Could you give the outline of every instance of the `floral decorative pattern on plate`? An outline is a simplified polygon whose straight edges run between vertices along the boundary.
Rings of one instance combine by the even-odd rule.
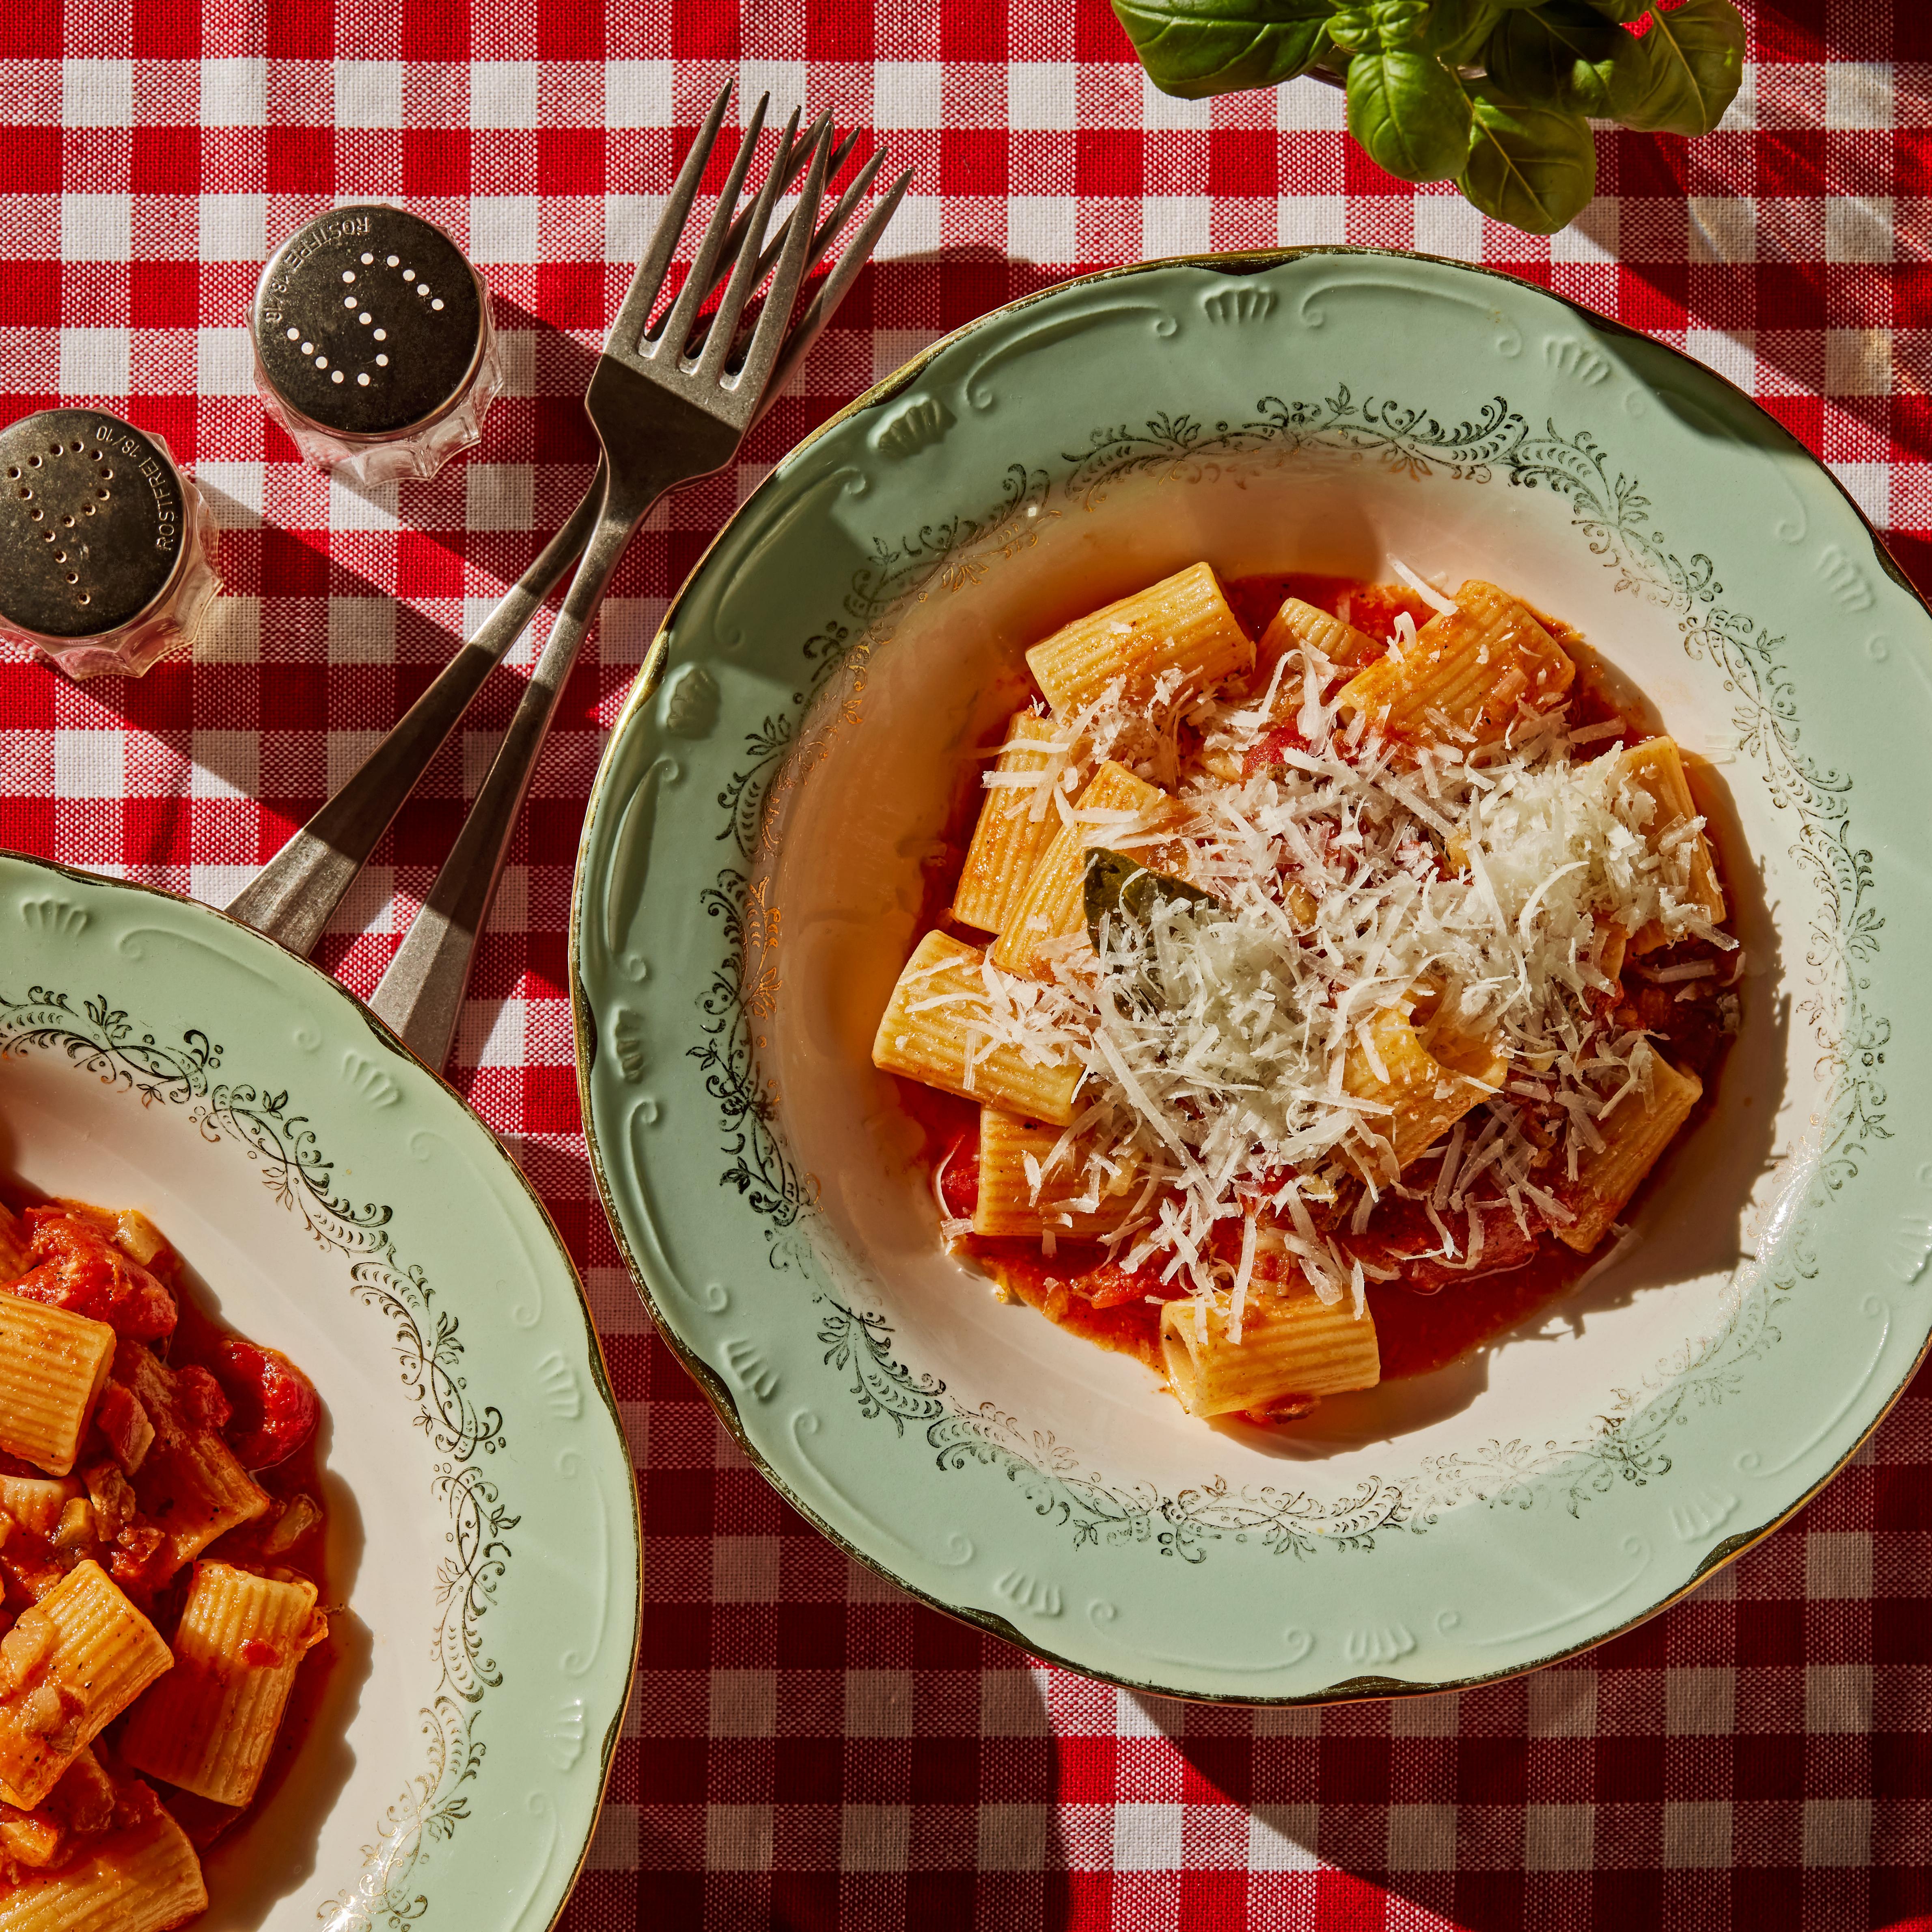
[[[1932,1046],[1904,977],[1930,924],[1906,748],[1932,716],[1932,624],[1829,476],[1745,398],[1686,358],[1508,278],[1416,257],[1341,249],[1145,266],[1053,290],[961,330],[802,444],[748,500],[673,607],[600,772],[580,864],[572,934],[580,1080],[599,1183],[659,1322],[766,1473],[832,1534],[920,1594],[1058,1659],[1131,1684],[1196,1696],[1286,1702],[1448,1687],[1517,1671],[1597,1641],[1660,1606],[1790,1510],[1852,1452],[1921,1358],[1932,1316],[1919,1288],[1932,1199],[1887,1063]],[[1687,1135],[1636,1214],[1636,1240],[1558,1306],[1439,1373],[1330,1399],[1290,1432],[1189,1421],[1142,1365],[1045,1328],[943,1252],[918,1130],[868,1050],[942,852],[962,758],[999,736],[1021,653],[1078,616],[1203,560],[1226,580],[1288,569],[1384,581],[1391,555],[1438,584],[1478,575],[1566,620],[1607,674],[1642,691],[1701,776],[1747,965],[1741,1027],[1709,1118]],[[716,686],[716,723],[700,742],[671,730],[667,695],[698,670]],[[908,420],[946,426],[930,439],[874,434]]]
[[[213,1925],[391,1932],[430,1914],[542,1928],[560,1911],[593,1826],[634,1659],[640,1558],[633,1475],[582,1293],[560,1240],[507,1154],[460,1103],[325,975],[219,914],[164,894],[0,855],[0,929],[10,932],[0,992],[0,1162],[16,1190],[136,1208],[164,1231],[194,1270],[193,1299],[228,1327],[272,1340],[312,1378],[321,1403],[316,1456],[334,1655],[298,1751],[248,1830],[215,1844],[204,1859]],[[568,1713],[572,1748],[532,1748]]]

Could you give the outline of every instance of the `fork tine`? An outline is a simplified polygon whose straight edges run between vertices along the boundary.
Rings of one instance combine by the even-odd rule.
[[[729,386],[734,394],[747,396],[755,404],[762,394],[789,325],[792,310],[808,263],[810,238],[815,230],[826,181],[829,135],[820,139],[795,209],[792,224],[763,308],[751,336],[742,367]]]
[[[908,190],[914,172],[910,167],[902,172],[850,241],[797,323],[788,336],[766,385],[764,395],[752,420],[753,426],[768,412],[845,296]]]
[[[633,353],[641,342],[712,152],[734,87],[728,81],[718,94],[676,176],[647,250],[636,272],[607,337],[607,348]]]
[[[773,172],[780,179],[780,193],[789,189],[808,165],[812,150],[823,130],[830,124],[830,110],[820,114],[803,133],[790,140],[775,163]],[[751,212],[748,208],[738,214],[727,235],[720,258],[720,270],[734,266],[750,222]],[[841,145],[844,152],[848,155],[860,132],[856,125]]]
[[[884,149],[876,149],[829,214],[818,224],[813,234],[808,261],[815,262],[842,230],[876,176],[886,157]],[[777,259],[789,232],[790,216],[767,244],[760,262],[760,278]],[[829,181],[841,164],[838,151],[836,150],[827,162],[826,178]]]
[[[775,167],[767,176],[746,218],[746,238],[718,308],[712,318],[710,332],[697,355],[696,372],[700,380],[716,380],[736,334],[738,323],[747,301],[764,272],[762,245],[781,179],[780,170]],[[793,110],[780,153],[788,153],[798,124],[798,112]],[[814,147],[820,156],[830,137],[829,123],[822,128]]]
[[[813,236],[808,262],[815,264],[842,226],[878,171],[885,154],[880,149],[865,164],[832,212],[820,223]],[[753,277],[753,286],[762,280],[782,252],[796,213],[790,211],[765,244]],[[826,164],[826,180],[835,176],[856,146],[861,130],[856,126],[832,152]],[[716,316],[700,325],[691,346],[691,354],[697,356],[716,326]],[[732,235],[740,240],[748,217],[741,217]],[[735,261],[734,238],[728,236],[727,256]],[[781,187],[782,193],[800,170],[796,169]],[[809,158],[808,152],[801,158],[800,169]]]
[[[810,260],[815,261],[863,191],[864,186],[875,173],[884,153],[882,150],[862,166],[860,175],[842,197],[837,209],[820,224],[814,233]],[[830,153],[824,176],[828,183],[836,176],[855,148],[862,130],[855,126]],[[789,214],[767,242],[760,262],[760,280],[777,260],[790,231],[793,214]],[[791,180],[795,180],[802,167],[794,171]]]
[[[848,159],[857,145],[862,129],[856,124],[832,149],[827,162],[826,178],[828,181],[834,178]],[[796,170],[792,178],[796,179]]]
[[[712,218],[680,294],[658,333],[658,340],[669,345],[674,360],[682,362],[700,308],[712,289],[725,235],[730,225],[743,183],[760,137],[770,100],[769,93],[762,96],[746,128]]]

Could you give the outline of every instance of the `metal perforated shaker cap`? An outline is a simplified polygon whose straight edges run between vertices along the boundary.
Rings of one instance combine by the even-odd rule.
[[[466,258],[440,228],[404,210],[376,206],[336,208],[312,219],[290,237],[268,262],[257,291],[250,320],[262,374],[280,400],[302,418],[337,435],[362,440],[399,437],[441,416],[463,398],[476,372],[485,337],[482,291]]]
[[[134,620],[162,598],[192,538],[185,529],[182,478],[164,447],[128,424],[98,411],[63,408],[22,418],[0,433],[0,624],[48,639],[70,639],[104,635]]]

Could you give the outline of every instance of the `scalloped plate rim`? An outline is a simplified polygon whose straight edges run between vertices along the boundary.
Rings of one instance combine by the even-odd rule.
[[[994,1634],[1029,1654],[1123,1689],[1206,1704],[1292,1707],[1435,1694],[1507,1681],[1590,1651],[1647,1621],[1694,1591],[1802,1510],[1858,1455],[1932,1355],[1932,1330],[1849,1446],[1810,1486],[1756,1528],[1720,1539],[1685,1580],[1610,1628],[1492,1671],[1424,1681],[1358,1674],[1306,1692],[1210,1691],[1131,1676],[1044,1645],[997,1613],[920,1586],[827,1522],[748,1436],[724,1376],[682,1334],[652,1265],[632,1242],[610,1180],[592,1102],[590,1070],[597,1052],[596,1017],[584,981],[580,946],[590,889],[587,869],[614,760],[637,714],[658,694],[676,620],[718,549],[768,493],[782,490],[794,460],[844,424],[896,400],[941,356],[980,331],[1076,290],[1176,268],[1242,278],[1310,257],[1369,258],[1418,262],[1489,279],[1556,305],[1601,334],[1636,341],[1684,364],[1696,381],[1730,392],[1772,438],[1828,484],[1861,526],[1879,569],[1932,620],[1932,606],[1889,552],[1875,525],[1834,472],[1738,384],[1683,350],[1562,293],[1490,266],[1415,251],[1348,244],[1314,244],[1247,250],[1213,251],[1152,259],[1064,279],[988,310],[934,340],[819,424],[784,453],[707,543],[671,598],[610,728],[587,802],[572,887],[568,958],[577,1082],[588,1154],[604,1209],[637,1292],[662,1336],[761,1477],[837,1548],[920,1602]]]
[[[562,1277],[569,1282],[586,1345],[586,1366],[596,1402],[609,1423],[628,1500],[628,1566],[619,1552],[613,1575],[628,1580],[629,1588],[612,1588],[604,1610],[628,1606],[631,1628],[621,1691],[599,1730],[586,1723],[586,1740],[594,1737],[598,1762],[595,1791],[572,1860],[543,1922],[553,1930],[562,1921],[590,1856],[613,1774],[623,1724],[635,1686],[642,1623],[644,1568],[643,1531],[635,1476],[602,1345],[580,1277],[545,1203],[502,1142],[439,1072],[429,1067],[360,999],[311,961],[293,954],[221,909],[144,880],[116,878],[35,855],[0,848],[0,872],[13,864],[86,890],[152,898],[207,924],[232,962],[265,977],[245,957],[251,950],[265,953],[272,970],[296,968],[311,992],[328,994],[347,1021],[360,1023],[374,1045],[430,1082],[437,1110],[453,1112],[498,1164],[494,1178],[500,1185],[513,1185],[550,1240]],[[286,1906],[328,1882],[316,1872],[279,1903]],[[426,1885],[431,1911],[439,1903],[434,1894],[449,1882],[446,1876]],[[534,1900],[544,1876],[540,1870],[530,1896]]]

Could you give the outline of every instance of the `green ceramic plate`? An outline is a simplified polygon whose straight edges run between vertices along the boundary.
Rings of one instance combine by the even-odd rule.
[[[1594,1642],[1664,1604],[1787,1514],[1853,1453],[1920,1359],[1932,1314],[1932,1111],[1895,1070],[1932,1064],[1932,1029],[1910,983],[1932,938],[1922,746],[1932,728],[1932,623],[1832,478],[1748,398],[1694,362],[1529,286],[1459,265],[1366,250],[1332,250],[1154,265],[1067,285],[985,318],[937,346],[800,446],[752,494],[676,601],[603,761],[580,854],[573,927],[580,1071],[593,1154],[611,1213],[658,1320],[766,1474],[829,1534],[923,1598],[1099,1676],[1197,1697],[1288,1702],[1443,1688],[1515,1672]],[[1709,1120],[1679,1149],[1638,1221],[1639,1240],[1548,1318],[1439,1375],[1324,1404],[1310,1423],[1274,1435],[1189,1421],[1142,1368],[1060,1334],[942,1255],[909,1124],[867,1048],[910,934],[951,771],[998,718],[993,674],[1058,622],[1204,556],[1227,574],[1288,568],[1380,576],[1391,554],[1441,580],[1492,578],[1573,622],[1704,760],[1750,962],[1744,1029]]]
[[[175,1242],[224,1319],[300,1362],[323,1396],[328,1594],[349,1607],[333,1624],[339,1658],[303,1749],[259,1817],[208,1860],[212,1907],[197,1932],[403,1932],[403,1928],[544,1929],[558,1916],[586,1851],[616,1738],[636,1648],[640,1572],[634,1476],[586,1307],[562,1244],[514,1162],[463,1105],[330,979],[223,915],[164,894],[0,854],[0,1171],[35,1190],[144,1209]]]

